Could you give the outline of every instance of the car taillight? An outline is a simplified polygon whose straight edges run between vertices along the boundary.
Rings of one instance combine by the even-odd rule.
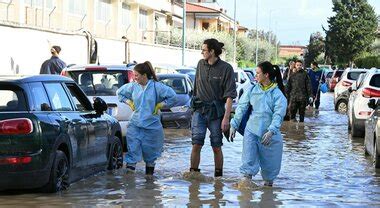
[[[33,125],[31,120],[26,118],[19,118],[17,119],[9,119],[0,121],[0,134],[7,135],[25,134],[29,134],[33,132]]]
[[[380,97],[380,91],[375,89],[369,88],[364,88],[362,92],[362,95],[367,98],[378,97]]]
[[[31,162],[32,158],[33,157],[28,156],[26,157],[12,157],[4,158],[0,158],[0,165],[11,164],[26,164]]]
[[[132,70],[128,70],[127,73],[127,77],[128,83],[130,83],[134,81],[134,72]]]
[[[347,81],[343,81],[342,84],[342,86],[347,87],[349,87],[353,84],[352,83]]]

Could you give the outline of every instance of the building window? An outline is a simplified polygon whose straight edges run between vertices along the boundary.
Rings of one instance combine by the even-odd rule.
[[[68,0],[68,12],[72,14],[82,15],[85,14],[86,8],[86,0]]]
[[[130,6],[124,3],[122,5],[122,24],[125,26],[129,26],[130,24],[131,11],[129,10],[131,10]]]
[[[111,0],[98,0],[97,3],[97,12],[96,17],[97,15],[97,20],[106,21],[110,20],[111,8]]]
[[[204,30],[208,30],[210,25],[208,22],[202,22],[202,29]]]
[[[146,10],[140,9],[139,14],[139,29],[142,30],[147,30],[147,26],[148,12]]]

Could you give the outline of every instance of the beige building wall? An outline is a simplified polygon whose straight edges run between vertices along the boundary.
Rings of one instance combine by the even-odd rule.
[[[159,13],[165,16],[175,16],[176,25],[179,25],[179,21],[178,16],[182,16],[182,8],[177,4],[172,4],[172,0],[111,0],[110,6],[109,17],[107,20],[99,20],[97,16],[98,0],[76,0],[75,5],[81,1],[85,1],[85,8],[83,12],[69,12],[69,0],[54,0],[54,4],[51,8],[47,8],[45,0],[45,5],[34,5],[24,4],[24,0],[13,0],[10,5],[8,0],[0,0],[0,21],[2,21],[40,28],[53,29],[69,32],[73,32],[82,30],[86,30],[90,32],[96,37],[115,39],[120,39],[125,36],[132,41],[138,41],[150,43],[154,43],[155,37],[155,14]],[[123,2],[130,6],[130,28],[122,24],[122,8]],[[139,16],[140,8],[148,12],[146,31],[139,28]],[[165,21],[168,24],[161,29],[169,31],[172,27],[169,21]]]

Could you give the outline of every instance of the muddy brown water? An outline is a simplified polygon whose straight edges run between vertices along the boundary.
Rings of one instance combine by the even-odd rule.
[[[235,186],[241,178],[239,167],[241,163],[242,137],[238,136],[233,143],[224,142],[223,148],[225,161],[224,177],[218,181],[212,178],[214,170],[212,150],[207,142],[202,151],[200,168],[205,177],[198,180],[184,180],[183,173],[189,169],[189,160],[191,149],[191,133],[187,130],[167,129],[164,151],[158,162],[154,179],[146,179],[144,175],[145,168],[143,163],[138,163],[136,174],[126,174],[124,169],[111,172],[103,172],[72,184],[69,190],[55,194],[23,193],[8,195],[0,195],[0,206],[15,206],[19,207],[40,206],[46,207],[57,206],[79,206],[83,207],[92,206],[153,206],[157,207],[170,206],[188,206],[192,207],[207,206],[240,206],[244,207],[307,206],[317,207],[322,206],[334,207],[349,206],[361,207],[365,206],[380,207],[380,171],[375,170],[370,157],[364,156],[363,138],[351,138],[347,130],[347,116],[333,111],[333,94],[323,94],[322,99],[322,105],[319,111],[308,110],[304,124],[285,122],[282,129],[284,137],[284,152],[281,172],[272,189],[264,187],[260,174],[255,176],[253,182],[258,186],[250,189],[239,189]]]

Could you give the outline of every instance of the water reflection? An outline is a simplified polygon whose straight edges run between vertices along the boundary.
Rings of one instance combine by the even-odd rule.
[[[209,187],[208,188],[209,184],[203,184],[202,186],[202,183],[198,181],[192,181],[190,185],[188,190],[189,194],[189,202],[187,205],[190,207],[197,207],[205,205],[208,205],[214,207],[224,206],[227,204],[224,202],[220,200],[222,200],[224,195],[223,192],[224,183],[223,182],[219,180],[215,180],[213,186],[214,187]]]

